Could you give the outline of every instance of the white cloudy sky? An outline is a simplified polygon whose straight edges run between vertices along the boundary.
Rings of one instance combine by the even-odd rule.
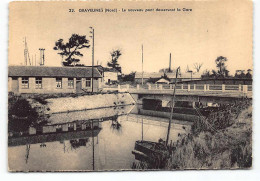
[[[9,25],[9,65],[22,65],[24,61],[24,46],[23,39],[26,35],[30,55],[36,55],[39,60],[39,48],[45,48],[46,66],[61,66],[61,58],[53,48],[55,41],[61,38],[66,40],[74,33],[90,36],[89,31],[89,26],[95,27],[95,59],[105,65],[110,59],[110,51],[119,48],[123,51],[119,61],[125,74],[134,71],[141,71],[141,46],[143,43],[144,49],[144,71],[151,72],[157,71],[161,68],[168,67],[169,57],[169,53],[172,53],[172,63],[174,67],[181,66],[184,70],[188,64],[190,68],[196,62],[204,63],[202,69],[211,69],[215,68],[215,61],[216,57],[221,55],[228,58],[227,67],[233,74],[236,69],[245,69],[252,68],[252,4],[248,1],[239,2],[229,1],[210,1],[206,2],[163,2],[159,4],[155,2],[130,2],[126,3],[118,2],[94,2],[90,3],[84,2],[79,3],[71,2],[60,3],[56,2],[49,3],[45,2],[16,2],[10,4]],[[193,12],[172,12],[124,13],[120,12],[116,13],[78,13],[79,8],[149,8],[158,8],[190,8]],[[91,49],[87,49],[82,51],[85,56],[81,58],[81,62],[87,65],[91,65]],[[72,13],[67,12],[69,8],[74,8],[76,12]]]

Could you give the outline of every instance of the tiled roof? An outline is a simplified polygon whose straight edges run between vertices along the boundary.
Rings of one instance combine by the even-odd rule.
[[[57,67],[37,66],[9,66],[8,69],[8,76],[13,77],[17,76],[18,77],[24,76],[27,77],[38,77],[36,76],[43,77],[72,77],[79,78],[88,77],[92,77],[92,67]],[[97,68],[94,68],[94,77],[97,78],[102,77]]]
[[[104,72],[120,72],[118,71],[114,68],[112,68],[104,67]]]

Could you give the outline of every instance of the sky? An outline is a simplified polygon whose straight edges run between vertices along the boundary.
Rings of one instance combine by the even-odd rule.
[[[24,65],[24,37],[26,37],[29,53],[35,59],[39,62],[39,48],[45,48],[45,66],[61,66],[61,57],[53,48],[57,40],[61,38],[66,42],[73,33],[86,36],[91,42],[89,26],[95,27],[95,62],[99,61],[104,67],[111,58],[110,54],[111,50],[120,49],[123,55],[119,58],[119,63],[122,67],[123,73],[129,73],[133,71],[141,72],[142,68],[142,56],[141,47],[143,44],[144,50],[144,72],[158,72],[160,68],[165,68],[169,66],[169,54],[172,53],[172,67],[181,66],[182,71],[186,70],[187,65],[192,69],[194,63],[203,63],[202,70],[209,69],[207,70],[216,69],[215,59],[219,56],[223,56],[227,57],[227,68],[232,74],[239,69],[252,69],[252,3],[249,1],[225,1],[204,1],[162,2],[159,4],[155,2],[65,2],[12,2],[9,6],[9,65]],[[164,12],[122,12],[122,8],[126,9],[154,9],[158,8],[163,9],[174,9],[178,8],[183,11]],[[81,59],[80,63],[87,65],[91,65],[92,58],[91,49],[80,50],[84,55]],[[117,12],[102,13],[98,12],[79,12],[79,9],[88,9],[90,8],[108,8],[112,9],[117,8]],[[183,8],[192,9],[192,11],[184,11]],[[69,12],[69,9],[75,9],[74,13]]]

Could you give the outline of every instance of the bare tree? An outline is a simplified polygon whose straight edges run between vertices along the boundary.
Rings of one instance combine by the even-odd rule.
[[[194,63],[193,66],[196,71],[196,72],[200,72],[201,66],[202,68],[203,63]]]

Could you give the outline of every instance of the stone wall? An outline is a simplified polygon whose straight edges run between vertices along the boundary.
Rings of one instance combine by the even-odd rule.
[[[135,104],[135,102],[131,95],[128,93],[113,93],[111,94],[105,94],[87,95],[74,97],[70,97],[52,98],[46,99],[44,100],[48,102],[44,105],[41,106],[44,107],[44,113],[47,114],[58,113],[75,111],[93,109],[121,106]],[[38,108],[39,106],[39,102],[30,100],[32,101],[30,101],[33,107],[37,106]]]

